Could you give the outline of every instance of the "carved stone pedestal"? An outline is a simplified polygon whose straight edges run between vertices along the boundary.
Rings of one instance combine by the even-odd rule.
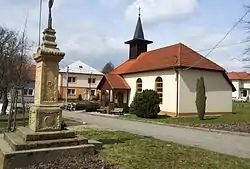
[[[62,115],[62,111],[58,105],[42,105],[38,106],[35,106],[31,107],[29,115],[29,128],[36,132],[49,131],[60,131],[61,129]]]
[[[79,154],[88,153],[94,153],[96,149],[102,149],[102,143],[94,140],[89,140],[80,135],[76,135],[74,131],[65,130],[48,132],[35,132],[27,127],[20,127],[13,133],[4,133],[2,136],[0,133],[0,169],[10,169],[27,167],[39,163],[45,163],[59,158],[63,158],[65,155],[73,157]]]
[[[18,128],[16,132],[12,133],[6,133],[3,135],[0,134],[0,169],[11,169],[24,167],[41,162],[46,163],[46,162],[57,158],[61,158],[66,155],[71,156],[88,152],[92,152],[97,148],[101,148],[101,144],[100,142],[88,140],[84,137],[75,135],[74,131],[65,131],[61,130],[62,112],[58,104],[58,85],[59,63],[64,57],[65,53],[61,52],[56,43],[56,32],[52,27],[51,8],[54,2],[50,0],[49,3],[50,9],[49,26],[44,31],[43,42],[41,46],[39,46],[34,56],[34,60],[36,61],[36,70],[35,91],[34,104],[31,108],[29,114],[29,127],[24,127]]]

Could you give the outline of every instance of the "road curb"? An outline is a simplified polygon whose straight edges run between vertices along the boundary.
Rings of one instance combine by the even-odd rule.
[[[207,128],[195,127],[183,125],[174,124],[170,124],[158,122],[154,122],[141,120],[130,119],[125,117],[117,116],[108,116],[100,114],[98,114],[86,113],[86,114],[94,116],[104,117],[107,118],[111,118],[123,120],[133,121],[147,123],[151,124],[162,125],[172,127],[184,128],[198,130],[202,131],[213,132],[217,133],[226,134],[242,136],[250,137],[250,133],[240,132],[235,132],[224,130],[211,129]]]

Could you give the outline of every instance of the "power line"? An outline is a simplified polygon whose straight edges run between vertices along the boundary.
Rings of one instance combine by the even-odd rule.
[[[218,48],[218,47],[227,37],[243,20],[248,14],[250,11],[249,9],[232,27],[224,36],[223,38],[219,40],[219,42],[212,48],[211,49],[207,54],[206,57],[203,57],[194,64],[193,65],[188,67],[188,68],[182,70],[188,70],[195,66],[199,63],[209,55],[217,48]]]
[[[250,42],[250,40],[243,40],[245,41],[240,41],[232,43],[219,46],[214,49],[218,49],[231,46],[237,45],[241,44],[248,43]],[[205,49],[197,50],[197,52],[202,52],[207,51],[212,49],[213,48],[209,48]],[[194,52],[187,52],[191,54],[192,53]]]

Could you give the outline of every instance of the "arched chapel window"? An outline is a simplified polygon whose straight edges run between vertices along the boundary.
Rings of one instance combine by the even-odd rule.
[[[139,93],[143,92],[142,91],[142,81],[139,77],[136,82],[136,91]]]
[[[162,103],[163,99],[163,81],[161,77],[157,77],[155,81],[155,89],[159,96],[160,100],[160,105]]]

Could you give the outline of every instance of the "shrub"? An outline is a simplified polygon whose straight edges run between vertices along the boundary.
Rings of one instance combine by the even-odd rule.
[[[201,77],[197,79],[196,88],[196,104],[198,116],[200,120],[203,120],[205,115],[206,103],[206,93],[205,88],[204,79],[205,78]]]
[[[159,103],[160,105],[160,100],[158,95],[156,91],[152,90],[145,90],[141,93],[136,93],[136,94],[132,103],[133,105],[130,106],[130,110],[139,117],[146,118],[153,118],[157,117],[157,113],[158,114],[160,110]],[[132,106],[132,111],[131,109]]]
[[[86,110],[86,108],[89,109],[86,107],[94,106],[98,107],[99,105],[96,103],[90,102],[86,101],[88,102],[80,102],[76,103],[76,110]]]
[[[100,106],[98,105],[89,105],[85,107],[86,112],[96,112],[98,108],[99,110]]]
[[[85,104],[81,104],[77,103],[76,106],[76,108],[74,109],[79,110],[85,110],[85,109],[87,105]]]
[[[78,101],[82,101],[83,99],[82,100],[82,96],[83,95],[79,94],[77,99]]]
[[[123,112],[121,113],[125,114],[129,113],[129,108],[127,104],[123,106]]]

